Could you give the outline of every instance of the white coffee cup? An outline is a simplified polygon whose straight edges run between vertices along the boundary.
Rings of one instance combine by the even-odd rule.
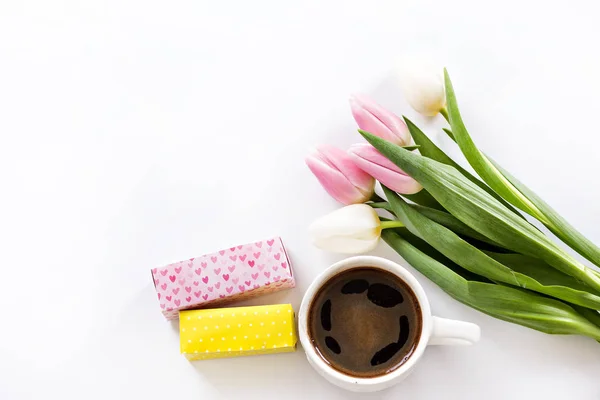
[[[469,345],[478,341],[480,337],[480,327],[472,323],[441,318],[432,316],[428,299],[422,287],[414,276],[404,268],[396,263],[383,258],[371,256],[356,256],[339,261],[328,268],[313,281],[304,295],[298,316],[299,337],[309,362],[317,372],[333,384],[348,390],[359,392],[368,392],[381,390],[389,387],[403,380],[413,369],[422,356],[426,347],[430,345]],[[396,369],[386,374],[370,378],[355,377],[341,372],[333,368],[318,355],[309,337],[308,326],[309,311],[312,303],[319,290],[330,278],[343,272],[358,267],[375,267],[392,273],[408,284],[416,296],[422,313],[422,328],[417,346],[409,359]]]

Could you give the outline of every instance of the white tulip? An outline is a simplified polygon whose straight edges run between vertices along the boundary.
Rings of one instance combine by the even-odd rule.
[[[397,71],[398,81],[406,99],[410,106],[418,112],[426,116],[435,116],[446,107],[446,100],[443,73],[443,69],[436,66],[429,62],[424,60],[413,59],[398,62]]]
[[[373,208],[365,204],[354,204],[339,209],[331,213],[320,218],[312,223],[309,230],[313,243],[318,247],[322,249],[338,253],[355,254],[366,252],[375,248],[379,240],[381,232],[381,223],[379,218]]]

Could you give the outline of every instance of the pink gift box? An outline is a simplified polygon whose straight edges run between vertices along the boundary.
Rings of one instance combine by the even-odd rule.
[[[291,266],[281,238],[276,237],[265,240],[236,246],[213,253],[170,264],[164,267],[152,269],[152,276],[162,312],[167,319],[177,319],[179,311],[196,308],[215,307],[237,300],[247,299],[256,296],[294,287],[295,282]]]

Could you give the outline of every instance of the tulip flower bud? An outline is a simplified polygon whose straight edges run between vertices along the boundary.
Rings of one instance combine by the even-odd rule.
[[[352,158],[356,165],[380,182],[392,190],[401,194],[413,194],[422,190],[422,186],[415,180],[390,161],[372,146],[365,143],[359,143],[351,146],[348,152]]]
[[[354,118],[360,129],[366,131],[393,143],[402,146],[409,145],[411,141],[411,137],[407,127],[403,120],[368,97],[361,95],[353,95],[350,99],[351,110]]]
[[[311,224],[309,231],[313,244],[322,249],[338,253],[355,254],[366,252],[375,248],[379,240],[381,232],[381,223],[379,218],[374,209],[365,204],[354,204],[342,208],[322,217]]]
[[[342,150],[332,146],[324,145],[315,150],[312,154],[308,155],[305,160],[307,165],[327,192],[334,198],[345,205],[367,202],[374,193],[374,188],[375,180],[368,174],[356,166],[348,154]]]
[[[443,69],[435,67],[423,61],[414,60],[411,62],[404,62],[398,66],[397,71],[399,83],[406,99],[413,109],[426,116],[434,116],[444,109],[446,105],[445,88],[444,84]]]

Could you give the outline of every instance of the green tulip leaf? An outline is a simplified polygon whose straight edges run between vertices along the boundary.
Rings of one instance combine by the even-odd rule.
[[[530,189],[515,178],[491,159],[489,160],[506,178],[509,182],[536,206],[545,217],[548,222],[544,224],[551,232],[568,245],[597,266],[600,266],[600,248],[588,239],[571,225],[561,216]]]
[[[542,281],[503,264],[462,239],[449,229],[433,221],[417,211],[404,201],[395,193],[384,186],[384,191],[393,211],[400,221],[408,228],[410,232],[426,242],[453,262],[470,271],[494,281],[524,288],[548,295],[585,307],[596,309],[600,309],[600,296],[588,292],[588,287],[578,290],[556,283],[561,279],[557,279],[548,286]],[[563,274],[569,282],[578,282],[568,275]],[[545,265],[545,269],[552,269],[549,265]],[[555,275],[562,274],[557,270]]]
[[[488,193],[466,178],[455,168],[423,156],[412,153],[365,131],[359,131],[376,149],[409,175],[415,179],[452,215],[476,231],[504,247],[520,253],[540,258],[555,268],[582,281],[600,293],[600,276],[568,254],[555,243],[525,220],[515,215]]]
[[[572,307],[560,301],[522,289],[490,283],[478,278],[471,280],[471,274],[449,260],[443,261],[438,253],[438,260],[428,255],[436,252],[425,243],[403,228],[391,230],[387,230],[382,233],[382,238],[401,256],[418,271],[436,284],[449,295],[458,301],[493,317],[551,334],[575,334],[587,336],[600,341],[600,327],[596,325],[580,314]]]
[[[411,205],[411,207],[426,217],[451,230],[457,234],[475,239],[479,241],[487,243],[494,246],[500,246],[500,245],[481,234],[459,220],[452,215],[446,212],[433,209],[419,205]]]
[[[451,128],[451,134],[469,163],[481,178],[500,196],[510,203],[533,216],[541,220],[542,216],[537,208],[512,185],[475,145],[468,132],[464,124],[458,108],[456,96],[447,70],[444,69],[448,117]]]
[[[402,195],[406,198],[413,202],[413,203],[421,205],[429,208],[436,209],[442,211],[446,211],[443,207],[426,189],[422,189],[422,190],[416,193],[412,194],[408,194]]]
[[[576,279],[553,268],[542,260],[532,257],[515,253],[500,253],[484,250],[485,254],[509,268],[515,271],[528,276],[547,286],[562,286],[571,288],[577,291],[587,292],[591,291],[590,287]]]
[[[420,147],[419,145],[408,145],[406,146],[401,146],[405,149],[411,151],[421,148]]]
[[[390,206],[389,203],[384,201],[385,202],[378,202],[368,203],[368,205],[374,208],[379,209],[383,209],[391,213],[393,213],[393,211]]]
[[[448,135],[455,140],[465,157],[473,168],[486,183],[501,196],[515,206],[533,216],[541,222],[559,238],[564,242],[596,265],[600,267],[600,248],[579,232],[537,195],[478,149],[469,134],[462,120],[458,107],[456,96],[448,73],[445,70],[445,84],[446,88],[449,120],[451,131],[445,130]],[[422,145],[421,152],[424,145],[415,139],[416,143]]]
[[[456,142],[456,140],[451,130],[446,128],[442,128],[443,131],[455,142]]]
[[[600,314],[597,310],[593,310],[588,308],[582,307],[575,305],[571,305],[578,313],[584,317],[589,321],[595,325],[599,327],[600,327]]]
[[[511,251],[502,247],[498,244],[489,239],[472,229],[450,214],[444,211],[441,211],[416,204],[411,204],[411,207],[415,209],[430,219],[450,229],[462,237],[470,243],[481,249],[489,251],[504,253]],[[367,203],[372,207],[378,209],[383,209],[395,215],[389,203],[387,202],[377,202],[373,203]]]
[[[420,145],[419,152],[424,156],[434,160],[451,166],[455,168],[468,179],[487,192],[516,214],[522,217],[520,213],[482,181],[463,168],[445,153],[437,146],[411,121],[407,117],[403,117],[411,135],[416,143]]]

